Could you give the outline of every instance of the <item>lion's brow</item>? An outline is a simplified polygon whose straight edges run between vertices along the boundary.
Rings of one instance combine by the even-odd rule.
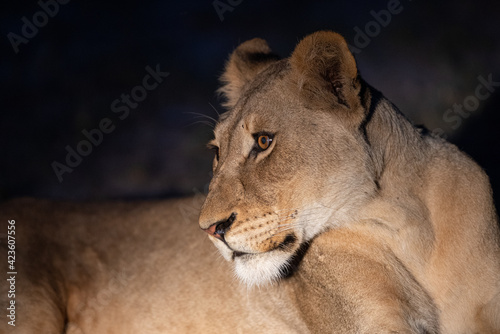
[[[230,115],[230,111],[227,111],[225,112],[221,114],[220,114],[219,118],[218,123],[220,123],[226,120]]]

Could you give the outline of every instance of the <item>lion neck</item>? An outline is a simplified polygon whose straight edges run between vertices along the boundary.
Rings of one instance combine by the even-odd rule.
[[[422,136],[422,130],[417,128],[388,100],[378,91],[366,84],[366,87],[364,95],[365,103],[368,113],[362,127],[373,163],[375,170],[375,174],[376,180],[380,187],[388,186],[388,183],[394,183],[394,180],[403,181],[403,184],[410,186],[410,180],[416,180],[422,174],[424,165],[425,158],[428,153],[428,146]]]
[[[430,212],[427,206],[428,168],[426,164],[432,154],[432,145],[425,135],[400,113],[398,109],[379,92],[367,85],[365,93],[365,108],[369,111],[366,119],[362,127],[375,174],[375,180],[378,188],[370,202],[366,204],[358,214],[356,218],[359,222],[376,222],[369,231],[371,235],[389,246],[392,250],[406,265],[413,263],[412,268],[415,272],[421,273],[424,265],[415,259],[426,259],[433,240],[433,230]],[[411,233],[413,241],[404,243],[398,242],[398,233]],[[411,254],[420,254],[416,258]],[[413,251],[408,253],[408,248]]]

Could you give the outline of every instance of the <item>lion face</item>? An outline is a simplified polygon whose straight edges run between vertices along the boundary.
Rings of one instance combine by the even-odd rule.
[[[226,260],[234,262],[236,275],[248,285],[257,285],[272,281],[284,275],[300,247],[326,229],[346,224],[355,217],[357,209],[367,201],[376,189],[373,165],[369,156],[367,146],[359,127],[366,112],[359,99],[358,77],[344,69],[352,58],[343,39],[335,33],[317,33],[302,41],[290,59],[276,60],[263,40],[256,39],[244,43],[236,49],[229,61],[223,79],[227,84],[221,89],[228,99],[229,112],[222,114],[214,132],[216,136],[208,145],[216,151],[213,167],[214,175],[200,215],[200,225],[207,233]],[[319,64],[327,64],[327,68],[307,68]],[[312,75],[310,71],[319,71],[318,77]],[[321,61],[313,57],[323,57]],[[311,64],[302,64],[306,60]]]

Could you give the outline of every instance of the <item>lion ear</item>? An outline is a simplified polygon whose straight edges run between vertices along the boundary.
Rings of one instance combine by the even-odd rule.
[[[258,38],[254,38],[243,43],[234,50],[227,61],[224,72],[220,79],[223,85],[218,91],[226,98],[226,102],[222,104],[228,108],[233,108],[240,96],[242,90],[246,83],[250,81],[260,72],[272,63],[280,59],[278,56],[272,53],[270,48],[265,40]]]
[[[355,60],[342,36],[336,33],[328,31],[319,31],[304,38],[297,46],[291,56],[290,61],[294,78],[293,82],[297,85],[301,95],[312,107],[327,108],[337,107],[352,109],[359,107],[359,85],[358,73]]]

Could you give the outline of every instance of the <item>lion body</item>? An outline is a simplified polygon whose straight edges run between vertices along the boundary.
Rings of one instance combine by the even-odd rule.
[[[321,32],[304,38],[289,59],[277,60],[263,40],[248,41],[236,49],[227,64],[223,89],[230,111],[221,116],[211,145],[217,149],[213,180],[202,208],[200,198],[152,202],[83,204],[27,200],[14,201],[0,206],[1,229],[6,230],[9,218],[16,221],[17,280],[16,285],[16,328],[0,323],[2,333],[360,333],[500,333],[500,252],[498,224],[488,179],[479,166],[452,145],[411,125],[388,100],[358,77],[355,62],[344,41],[337,33]],[[196,225],[200,207],[199,224],[227,261],[223,260]],[[0,298],[4,305],[7,292],[2,285]]]
[[[274,295],[261,298],[265,290],[247,293],[246,288],[234,280],[228,264],[221,262],[211,244],[196,225],[199,199],[189,199],[141,203],[111,203],[91,204],[58,203],[30,200],[18,200],[1,209],[2,227],[6,229],[7,219],[16,219],[17,260],[16,327],[9,326],[4,320],[0,325],[0,333],[65,333],[71,334],[86,333],[234,333],[236,327],[246,334],[258,327],[270,333],[278,333],[289,325],[291,332],[302,327],[295,326],[299,318],[290,307],[288,297],[270,289]],[[290,317],[273,310],[280,302],[282,311],[290,308]],[[3,302],[7,294],[3,290],[1,297]]]
[[[393,317],[395,313],[424,312],[414,320],[434,317],[426,311],[433,308],[428,297],[396,261],[381,249],[365,248],[368,237],[346,231],[329,231],[311,243],[300,274],[282,280],[279,284],[250,289],[233,278],[231,266],[218,256],[210,243],[196,225],[196,210],[200,205],[199,197],[180,200],[136,203],[117,202],[109,203],[63,203],[26,199],[17,200],[1,207],[2,229],[8,219],[16,219],[17,235],[16,327],[12,327],[4,321],[0,325],[1,333],[66,333],[70,334],[93,333],[316,333],[328,331],[340,333],[373,333],[374,328],[385,329],[388,322],[403,330],[408,325]],[[407,300],[406,310],[387,298],[394,295]],[[7,293],[3,290],[1,296],[3,304]]]

